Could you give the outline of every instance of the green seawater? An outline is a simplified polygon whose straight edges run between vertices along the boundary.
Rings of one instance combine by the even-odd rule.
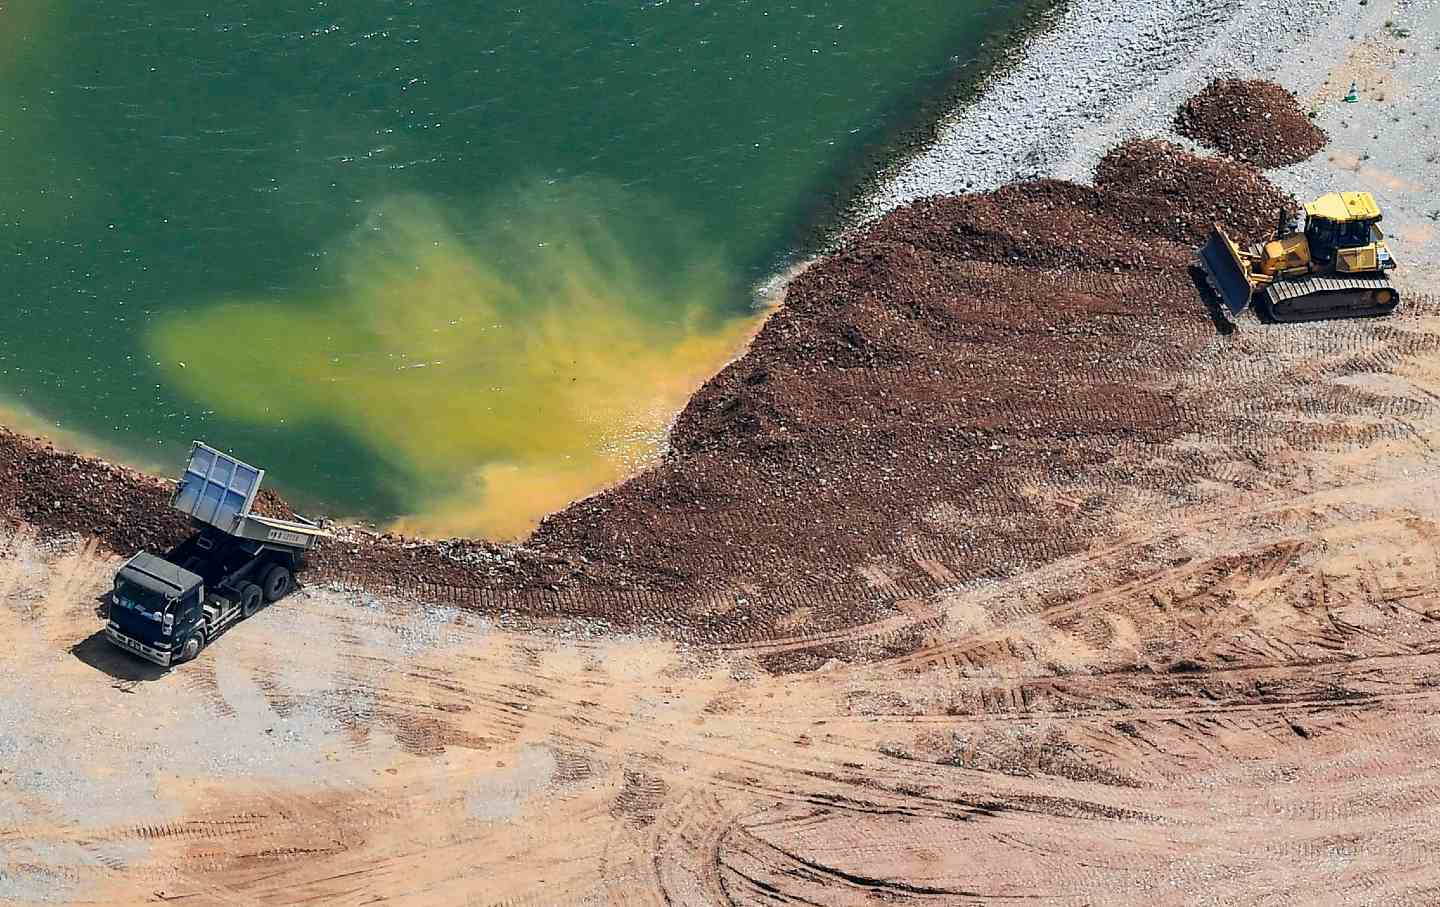
[[[0,401],[146,463],[176,464],[197,436],[266,468],[280,490],[331,513],[395,519],[421,531],[520,534],[542,513],[620,477],[654,454],[665,426],[699,384],[739,350],[756,325],[753,286],[806,251],[857,177],[992,42],[1018,26],[1026,0],[814,0],[810,2],[533,0],[527,4],[360,0],[346,2],[6,0],[0,16]]]

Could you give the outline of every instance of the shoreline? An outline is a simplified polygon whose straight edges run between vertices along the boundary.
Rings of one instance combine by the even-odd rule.
[[[828,251],[849,230],[847,212],[869,195],[871,186],[891,174],[936,140],[947,110],[963,106],[978,97],[991,77],[1014,66],[1017,51],[1033,36],[1050,30],[1057,14],[1074,0],[1024,0],[1015,15],[1015,27],[1000,37],[982,42],[974,59],[963,62],[954,71],[938,79],[933,89],[910,97],[906,113],[868,145],[857,150],[854,160],[823,183],[831,195],[797,219],[796,245],[776,255],[777,268],[750,285],[751,311],[762,315],[762,320],[707,381],[747,354],[754,336],[773,312],[782,306],[788,285]],[[99,438],[66,429],[52,429],[50,420],[0,397],[0,427],[66,453],[88,457],[163,481],[173,481],[173,468],[154,458],[144,460],[105,444]],[[383,522],[335,509],[323,518],[359,531],[382,534],[401,533],[430,541],[477,540],[500,545],[522,544],[534,529],[520,539],[492,538],[474,533],[458,536],[418,532],[412,527],[425,521],[427,513],[399,514]],[[570,501],[540,518],[537,522],[624,483],[656,465],[670,448],[670,431],[685,409],[682,405],[663,426],[660,444],[643,466]],[[700,393],[703,383],[690,396]]]
[[[794,241],[774,256],[776,274],[758,281],[767,286],[780,274],[804,265],[834,246],[845,234],[853,221],[853,212],[913,160],[940,139],[943,126],[954,113],[971,105],[994,79],[1016,66],[1030,40],[1054,30],[1061,14],[1074,0],[1020,0],[1020,7],[1013,15],[1012,29],[981,41],[971,59],[960,61],[946,73],[934,78],[927,89],[908,96],[890,126],[879,129],[876,137],[857,147],[851,155],[817,184],[816,194],[821,197],[795,218]]]
[[[190,663],[162,671],[109,644],[97,605],[111,592],[117,551],[161,550],[191,531],[159,480],[0,434],[0,624],[12,652],[0,693],[1,903],[352,902],[357,895],[431,903],[849,904],[1010,902],[1125,905],[1431,903],[1439,883],[1431,806],[1440,796],[1440,743],[1427,726],[1440,708],[1440,296],[1433,291],[1440,218],[1440,78],[1440,0],[1373,0],[1361,23],[1335,15],[1287,50],[1269,78],[1301,93],[1298,112],[1268,86],[1230,86],[1249,140],[1268,131],[1285,160],[1314,149],[1307,107],[1331,144],[1302,163],[1269,171],[1175,142],[1167,112],[1141,96],[1116,100],[1114,119],[1057,139],[1057,161],[1084,170],[1087,138],[1133,128],[1141,139],[1111,148],[1091,185],[1052,179],[918,202],[865,226],[792,280],[757,338],[691,398],[668,432],[665,461],[551,516],[523,546],[425,541],[343,527],[313,550],[300,593],[236,625]],[[1268,234],[1287,198],[1349,187],[1377,192],[1408,300],[1391,316],[1270,325],[1246,313],[1228,331],[1211,322],[1193,261],[1217,219],[1248,241]],[[1156,78],[1180,85],[1201,71],[1184,65]],[[1353,78],[1364,103],[1338,103]]]
[[[832,253],[882,217],[921,198],[991,191],[1018,181],[1053,179],[1092,185],[1095,165],[1110,150],[1131,139],[1160,138],[1203,156],[1221,156],[1174,131],[1174,117],[1181,104],[1216,78],[1265,79],[1293,92],[1331,139],[1322,152],[1298,164],[1264,171],[1269,180],[1304,201],[1330,191],[1361,189],[1374,193],[1386,213],[1385,232],[1400,239],[1410,270],[1398,276],[1410,296],[1424,292],[1420,278],[1440,279],[1440,152],[1440,128],[1432,133],[1424,118],[1440,104],[1440,90],[1429,71],[1440,41],[1434,8],[1411,0],[1356,4],[1330,0],[1303,0],[1286,15],[1290,29],[1274,34],[1272,8],[1249,0],[1165,0],[1139,8],[1117,0],[1066,0],[1053,7],[1047,26],[1025,34],[1012,62],[995,67],[934,124],[934,138],[907,157],[893,161],[872,176],[873,185],[846,208],[841,229],[806,264]],[[1353,81],[1362,101],[1350,106],[1340,100]]]
[[[1309,198],[1342,187],[1333,173],[1337,153],[1351,161],[1366,161],[1365,152],[1345,148],[1345,132],[1334,128],[1336,121],[1372,110],[1336,104],[1346,88],[1331,76],[1355,68],[1346,62],[1359,46],[1373,44],[1415,5],[1407,0],[1368,4],[1354,9],[1338,0],[1303,0],[1293,10],[1291,30],[1272,34],[1270,9],[1252,0],[1166,0],[1138,9],[1119,0],[1062,0],[1035,14],[1036,23],[1007,45],[1014,57],[990,68],[977,81],[951,93],[953,103],[927,128],[932,137],[882,164],[862,180],[831,231],[810,257],[789,264],[796,274],[831,254],[889,213],[923,198],[991,191],[1015,182],[1048,178],[1092,185],[1095,165],[1111,149],[1130,139],[1160,138],[1207,157],[1220,154],[1176,133],[1172,121],[1181,104],[1215,78],[1265,78],[1297,94],[1301,104],[1317,111],[1317,123],[1331,132],[1331,144],[1313,159],[1265,173],[1276,185]],[[1415,203],[1388,174],[1353,163],[1346,167],[1369,181],[1393,223],[1397,211],[1408,222],[1410,235],[1424,242],[1416,264],[1427,270],[1440,258],[1440,231],[1428,227],[1430,206]],[[1385,77],[1362,69],[1361,76],[1383,84]],[[1419,169],[1413,147],[1409,170]],[[1381,137],[1386,130],[1377,120],[1373,128]],[[1097,57],[1094,46],[1109,48]]]
[[[1304,0],[1296,19],[1303,27],[1276,37],[1262,31],[1265,8],[1248,0],[1167,0],[1138,12],[1117,0],[1063,0],[1022,16],[1021,29],[987,50],[1005,59],[978,59],[960,68],[979,66],[987,72],[974,82],[957,73],[941,96],[955,105],[928,125],[899,126],[884,147],[892,151],[907,145],[904,134],[931,133],[911,154],[900,153],[871,173],[858,175],[856,185],[875,184],[857,192],[814,255],[794,260],[754,288],[782,306],[788,284],[870,222],[918,198],[989,190],[1020,180],[1051,177],[1089,184],[1095,162],[1109,149],[1132,137],[1162,137],[1191,149],[1195,144],[1174,134],[1171,124],[1176,107],[1215,76],[1265,77],[1305,96],[1318,94],[1327,71],[1323,66],[1302,69],[1293,64],[1294,50],[1313,42],[1334,44],[1338,34],[1370,31],[1396,13],[1378,4],[1363,12],[1362,22],[1343,18],[1338,0]],[[67,451],[118,463],[161,480],[169,477],[158,463],[136,464],[132,458],[112,455],[98,440],[65,432],[35,431],[46,423],[40,417],[14,419],[0,406],[0,424]],[[1328,184],[1323,159],[1268,173],[1284,188]],[[391,532],[406,516],[385,524],[338,516],[335,521],[366,531]],[[555,514],[635,478],[643,470],[568,503]],[[668,422],[659,456],[670,448],[670,432],[681,412]],[[748,341],[727,362],[732,363],[748,354]],[[1259,55],[1267,40],[1269,61],[1262,66]],[[1097,57],[1090,50],[1099,43],[1109,48]],[[1383,198],[1389,208],[1399,199]],[[1135,59],[1147,62],[1136,72]]]
[[[852,229],[922,197],[991,190],[1014,181],[1049,178],[1089,183],[1095,165],[1108,149],[1134,137],[1165,137],[1192,149],[1194,144],[1175,136],[1170,123],[1179,104],[1215,77],[1272,77],[1274,68],[1259,64],[1262,45],[1275,60],[1283,60],[1288,49],[1306,41],[1317,28],[1329,25],[1342,6],[1335,0],[1303,0],[1291,20],[1302,24],[1294,31],[1275,36],[1262,26],[1269,9],[1247,0],[1166,0],[1140,7],[1114,0],[1069,0],[1052,26],[1025,39],[1015,64],[988,75],[972,99],[943,115],[935,139],[851,208]]]
[[[108,465],[114,465],[158,478],[165,477],[166,466],[159,460],[152,459],[143,463],[139,459],[106,444],[97,437],[66,428],[59,422],[48,420],[13,398],[0,396],[0,431],[6,431],[52,447],[62,452],[93,459]]]

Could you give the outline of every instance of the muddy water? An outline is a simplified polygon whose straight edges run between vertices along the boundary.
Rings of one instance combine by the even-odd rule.
[[[305,299],[239,299],[164,321],[151,336],[151,349],[179,387],[223,411],[259,422],[301,425],[329,421],[368,441],[373,451],[395,463],[406,484],[396,494],[415,489],[432,504],[425,513],[405,519],[406,528],[430,533],[479,532],[500,536],[523,535],[532,518],[624,475],[656,452],[666,421],[705,378],[724,364],[760,317],[725,315],[726,263],[708,249],[681,214],[633,193],[623,203],[668,230],[626,241],[623,224],[607,223],[604,211],[620,203],[616,186],[571,184],[558,199],[555,188],[537,184],[464,227],[423,197],[399,197],[380,202],[367,222],[333,253],[333,285]],[[211,355],[196,359],[211,337],[253,336],[255,345],[222,345]],[[633,247],[643,241],[671,270],[648,268],[634,258]],[[481,464],[455,481],[456,464]]]
[[[312,4],[18,0],[0,8],[0,399],[146,463],[177,461],[190,438],[203,437],[267,467],[286,492],[332,512],[396,519],[425,532],[523,533],[541,514],[622,476],[651,457],[687,395],[740,348],[759,322],[751,288],[798,251],[836,203],[832,189],[1021,11],[1020,0],[783,3],[549,2],[514,5],[363,1],[339,6]]]

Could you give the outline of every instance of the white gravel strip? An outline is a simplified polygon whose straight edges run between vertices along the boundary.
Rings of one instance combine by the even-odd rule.
[[[945,117],[936,140],[857,206],[856,219],[864,222],[920,197],[990,189],[1017,180],[1048,176],[1088,182],[1094,166],[1107,149],[1132,136],[1168,135],[1176,107],[1215,76],[1275,76],[1294,50],[1338,21],[1384,14],[1355,5],[1358,0],[1293,0],[1281,6],[1250,0],[1073,0],[1052,26],[1034,35],[1017,51],[1018,61],[990,78],[976,102]]]

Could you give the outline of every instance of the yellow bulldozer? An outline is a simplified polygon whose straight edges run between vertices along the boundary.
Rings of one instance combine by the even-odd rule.
[[[1282,211],[1274,238],[1244,250],[1216,223],[1206,244],[1199,251],[1199,263],[1227,318],[1233,320],[1255,301],[1261,318],[1282,322],[1385,315],[1395,311],[1401,295],[1387,277],[1396,264],[1378,225],[1383,215],[1371,194],[1366,192],[1329,193],[1304,206],[1305,224],[1302,231],[1287,211]]]

